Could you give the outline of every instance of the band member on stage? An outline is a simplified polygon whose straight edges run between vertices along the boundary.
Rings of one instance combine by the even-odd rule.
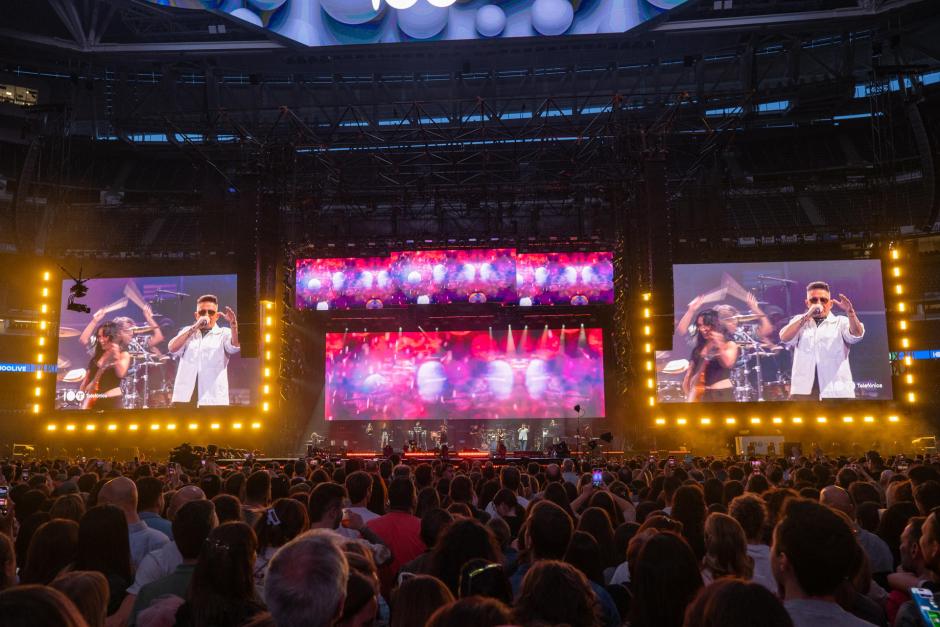
[[[92,331],[100,325],[107,313],[104,309],[99,309],[93,314],[92,319],[81,333],[79,340],[84,347],[88,350],[89,354],[93,354],[95,350],[96,338]],[[126,347],[133,339],[135,323],[131,317],[120,316],[112,320],[118,327],[122,344]],[[163,341],[164,337],[160,328],[153,316],[153,312],[149,304],[141,308],[147,326],[154,327],[149,346],[154,347]]]
[[[745,300],[752,315],[758,316],[756,333],[761,338],[767,338],[771,336],[773,330],[771,322],[762,309],[756,297],[752,294],[748,293]],[[691,325],[704,300],[704,295],[699,295],[690,302],[685,313],[677,324],[675,332],[678,336],[688,337]],[[736,318],[740,313],[735,307],[725,304],[714,306],[714,310],[718,313],[719,318],[727,331],[733,335],[738,329],[738,322]]]
[[[734,402],[733,385],[730,378],[731,370],[737,360],[740,349],[721,320],[718,312],[713,309],[700,313],[696,319],[696,345],[692,351],[689,368],[682,383],[682,387],[688,401]]]
[[[527,451],[527,444],[529,429],[528,425],[524,424],[517,430],[518,434],[519,449],[523,451]]]
[[[842,293],[837,301],[831,298],[829,285],[819,280],[807,285],[805,303],[808,309],[804,314],[794,316],[788,324],[780,330],[780,341],[794,348],[790,395],[791,400],[817,400],[827,398],[855,398],[855,387],[849,363],[850,346],[861,341],[865,333],[864,325],[860,321],[850,300]],[[831,312],[833,305],[844,311],[846,316],[836,316]]]
[[[228,405],[229,401],[227,366],[231,355],[240,352],[237,321],[234,310],[226,306],[224,314],[219,314],[217,297],[213,295],[202,295],[197,301],[194,324],[183,328],[168,344],[168,350],[175,357],[179,357],[172,401],[174,405],[189,405],[194,407]],[[217,326],[218,317],[223,317],[229,322],[229,328]]]
[[[108,410],[123,409],[123,394],[121,383],[130,365],[130,356],[121,340],[121,329],[115,322],[107,322],[99,326],[95,334],[94,354],[89,361],[87,371],[79,389],[86,395],[82,405],[83,409]]]

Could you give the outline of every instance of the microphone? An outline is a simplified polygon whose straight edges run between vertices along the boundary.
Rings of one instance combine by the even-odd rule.
[[[810,314],[814,316],[817,314],[822,313],[823,309],[823,308],[820,304],[815,304],[810,307]]]

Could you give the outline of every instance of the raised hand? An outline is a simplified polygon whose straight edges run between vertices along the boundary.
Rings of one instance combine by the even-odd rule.
[[[223,316],[229,323],[231,325],[237,324],[236,316],[234,311],[230,307],[226,306],[224,311]]]
[[[854,307],[852,303],[846,295],[839,293],[839,299],[833,299],[833,304],[837,306],[844,311],[849,314],[855,313]]]

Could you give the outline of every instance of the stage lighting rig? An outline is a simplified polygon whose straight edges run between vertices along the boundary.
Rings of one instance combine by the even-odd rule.
[[[90,308],[86,305],[74,301],[85,297],[88,292],[88,287],[84,284],[91,278],[100,277],[100,273],[94,277],[82,279],[82,268],[80,267],[78,279],[63,267],[59,268],[75,282],[69,289],[69,295],[67,307],[68,310],[83,313],[91,313]]]

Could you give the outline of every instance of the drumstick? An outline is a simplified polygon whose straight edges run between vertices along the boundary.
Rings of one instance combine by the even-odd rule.
[[[100,310],[105,314],[110,313],[114,311],[122,309],[126,307],[128,303],[128,298],[123,298],[108,305]]]
[[[146,305],[139,291],[133,282],[128,282],[124,288],[124,294],[141,309],[146,309]]]

